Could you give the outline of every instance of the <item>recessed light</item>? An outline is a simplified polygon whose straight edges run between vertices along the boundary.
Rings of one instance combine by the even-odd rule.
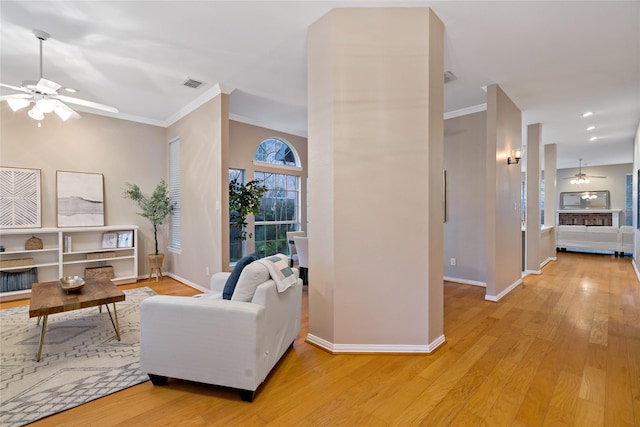
[[[593,115],[593,112],[586,112],[581,116],[584,118],[588,117]]]
[[[595,129],[595,126],[589,126],[589,127],[585,129],[588,131],[590,131]]]
[[[594,136],[595,137],[592,137],[588,140],[592,142],[598,139],[598,138]]]
[[[68,87],[65,87],[64,90],[71,93],[77,93],[78,91],[77,89]]]

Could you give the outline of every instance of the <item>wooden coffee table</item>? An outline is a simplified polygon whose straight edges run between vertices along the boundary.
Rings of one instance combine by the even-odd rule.
[[[108,312],[118,340],[120,342],[120,335],[115,302],[125,301],[125,294],[108,279],[87,279],[84,286],[80,290],[68,293],[63,290],[59,281],[36,283],[32,285],[29,310],[29,317],[44,317],[36,362],[40,361],[42,349],[46,331],[48,315],[85,308],[105,305]],[[112,316],[108,304],[113,303],[114,316]]]

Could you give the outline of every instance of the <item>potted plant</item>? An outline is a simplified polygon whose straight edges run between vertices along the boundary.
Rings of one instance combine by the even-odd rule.
[[[236,238],[244,241],[245,240],[252,237],[252,233],[247,233],[246,228],[247,224],[246,219],[249,214],[257,215],[263,194],[267,191],[267,187],[263,186],[259,180],[254,180],[250,181],[245,184],[241,184],[236,178],[229,182],[229,201],[230,223],[231,227],[237,227],[241,232]]]
[[[145,196],[137,185],[127,183],[123,196],[136,202],[142,211],[139,215],[149,220],[153,224],[155,247],[155,253],[148,255],[150,270],[149,279],[154,272],[157,273],[156,279],[162,275],[161,270],[164,258],[164,253],[159,253],[158,246],[158,228],[163,222],[166,217],[173,211],[174,207],[171,203],[167,189],[167,185],[163,179],[158,184],[150,197]]]

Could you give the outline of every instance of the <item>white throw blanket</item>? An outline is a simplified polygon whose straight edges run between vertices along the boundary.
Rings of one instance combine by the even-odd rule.
[[[297,278],[293,271],[289,266],[288,256],[281,254],[276,254],[276,255],[260,259],[254,262],[259,262],[266,266],[270,274],[276,285],[278,292],[283,292],[297,282]]]

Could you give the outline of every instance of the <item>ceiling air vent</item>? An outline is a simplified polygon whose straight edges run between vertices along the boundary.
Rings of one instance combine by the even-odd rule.
[[[197,89],[206,83],[199,81],[189,78],[188,78],[181,84],[184,86],[192,88]]]
[[[451,71],[445,71],[444,74],[444,82],[445,84],[458,79],[457,78]]]

